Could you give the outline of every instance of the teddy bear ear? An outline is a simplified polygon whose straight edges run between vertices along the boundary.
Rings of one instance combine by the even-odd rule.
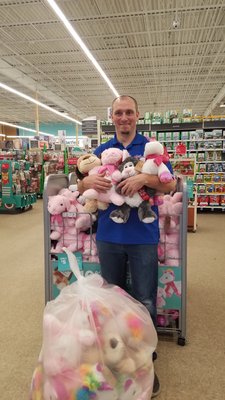
[[[124,148],[122,155],[122,162],[127,158],[130,156],[129,152],[125,149]]]

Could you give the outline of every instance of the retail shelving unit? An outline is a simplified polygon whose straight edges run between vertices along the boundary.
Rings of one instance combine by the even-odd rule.
[[[13,211],[18,212],[25,211],[31,209],[33,204],[37,201],[37,197],[35,193],[31,191],[30,182],[31,179],[29,169],[29,163],[25,162],[22,163],[18,161],[4,159],[0,161],[0,211],[12,212]]]

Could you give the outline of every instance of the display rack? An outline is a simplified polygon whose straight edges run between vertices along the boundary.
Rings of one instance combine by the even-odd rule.
[[[186,309],[187,287],[187,223],[188,197],[187,182],[185,177],[178,177],[176,192],[182,193],[182,212],[178,215],[160,213],[160,206],[159,209],[159,218],[165,219],[165,224],[160,223],[160,238],[159,247],[163,248],[163,256],[160,256],[159,250],[159,273],[158,296],[157,304],[158,308],[158,317],[159,321],[158,332],[164,334],[168,333],[177,336],[177,341],[179,345],[185,345],[186,339]],[[176,229],[171,228],[171,232],[168,228],[168,224],[175,218]],[[178,238],[174,241],[176,233]]]
[[[163,326],[159,326],[159,333],[172,333],[177,335],[177,340],[179,345],[184,345],[186,338],[186,284],[187,252],[186,248],[187,244],[187,207],[188,201],[186,180],[178,178],[177,190],[183,192],[182,209],[182,213],[179,217],[179,264],[174,266],[159,263],[159,289],[162,285],[161,280],[162,276],[165,271],[172,270],[180,282],[181,288],[181,292],[179,296],[174,293],[170,298],[165,295],[164,306],[160,307],[159,314],[167,315],[169,320],[169,324]],[[64,274],[64,279],[63,284],[71,284],[69,269],[65,261],[65,255],[56,256],[51,252],[52,244],[50,237],[51,230],[50,215],[47,208],[49,196],[57,195],[61,189],[66,188],[73,182],[74,176],[63,175],[50,175],[46,178],[45,182],[43,198],[44,216],[44,232],[45,276],[45,300],[46,302],[54,298],[58,293],[54,287],[53,276],[53,271],[56,270],[60,273]],[[100,265],[97,263],[86,263],[82,268],[82,255],[77,252],[76,254],[81,269],[85,267],[88,273],[100,273]],[[175,324],[170,324],[173,319],[174,313],[178,313]]]
[[[187,227],[189,231],[196,232],[197,226],[197,192],[195,187],[196,165],[196,160],[195,156],[191,158],[181,157],[183,156],[178,156],[175,158],[171,158],[170,161],[172,165],[174,173],[177,177],[184,176],[186,177],[187,190],[188,200],[188,216]]]
[[[29,169],[29,164],[25,162],[21,163],[17,161],[7,160],[0,160],[0,211],[5,211],[9,212],[16,211],[16,212],[23,211],[30,209],[32,205],[37,201],[37,197],[35,193],[30,190],[31,186],[30,185],[31,181]]]

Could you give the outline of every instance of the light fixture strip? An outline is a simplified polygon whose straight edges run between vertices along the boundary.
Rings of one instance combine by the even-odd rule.
[[[47,109],[47,110],[56,114],[71,121],[76,123],[77,124],[82,125],[81,122],[73,118],[63,114],[56,110],[55,110],[48,106],[29,96],[10,87],[0,82],[0,87],[4,89],[25,99],[33,103],[38,105],[43,108]]]
[[[0,125],[4,125],[17,128],[19,129],[23,129],[23,130],[32,132],[42,134],[48,136],[56,137],[55,136],[55,135],[39,131],[29,128],[14,124],[1,121],[0,120]],[[17,136],[18,138],[20,137],[24,137],[22,136]]]
[[[65,26],[70,34],[75,40],[79,45],[94,66],[98,71],[102,77],[106,82],[116,97],[120,96],[119,95],[119,94],[103,70],[90,51],[82,40],[66,17],[58,6],[54,0],[47,0],[47,1],[56,14],[58,16]]]

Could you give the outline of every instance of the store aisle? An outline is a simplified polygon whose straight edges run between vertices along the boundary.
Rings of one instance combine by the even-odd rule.
[[[188,232],[188,277],[187,344],[183,348],[177,345],[176,340],[160,338],[158,350],[159,357],[156,363],[156,368],[162,384],[162,391],[158,399],[163,400],[212,400],[223,400],[225,388],[224,367],[224,341],[225,321],[223,317],[224,289],[224,271],[225,214],[209,214],[198,214],[198,228],[196,233]],[[43,229],[42,200],[38,200],[31,210],[23,214],[13,215],[1,214],[0,217],[2,297],[0,304],[1,320],[0,333],[1,353],[0,376],[0,384],[1,400],[27,400],[30,382],[40,349],[42,333],[42,316],[44,305],[44,252]]]

